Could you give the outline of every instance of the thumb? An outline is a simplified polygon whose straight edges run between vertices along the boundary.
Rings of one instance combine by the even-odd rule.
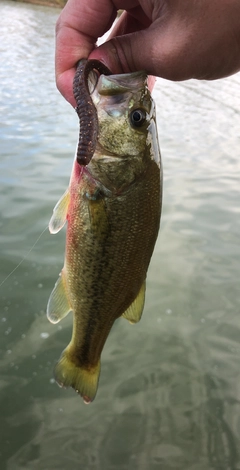
[[[104,63],[111,71],[113,73],[127,73],[142,70],[146,70],[148,74],[157,74],[157,67],[154,65],[152,37],[150,30],[143,30],[132,33],[126,34],[122,36],[117,36],[110,39],[106,42],[93,50],[88,59],[97,59]]]
[[[88,59],[97,59],[104,63],[113,73],[127,73],[142,70],[146,70],[146,54],[149,59],[149,49],[150,43],[147,48],[148,54],[145,50],[146,47],[145,40],[149,40],[149,31],[144,28],[144,20],[141,22],[132,17],[130,14],[124,11],[116,23],[111,30],[110,34],[107,41],[92,51]]]
[[[188,78],[190,73],[186,63],[185,44],[181,44],[183,47],[181,51],[180,41],[174,41],[174,36],[169,28],[162,26],[152,24],[148,28],[134,32],[113,37],[103,44],[93,50],[88,59],[97,59],[104,63],[113,73],[127,73],[141,70],[145,70],[148,75],[159,76],[172,80],[182,80]]]
[[[174,65],[174,53],[176,48],[171,33],[169,38],[169,28],[171,30],[164,18],[159,18],[152,24],[147,20],[138,21],[126,12],[124,12],[111,31],[107,41],[92,51],[88,59],[97,59],[104,63],[113,73],[127,73],[141,70],[145,70],[148,74],[160,76],[167,78],[174,79],[173,75],[175,74]],[[172,60],[169,60],[170,55],[173,60],[173,71],[172,68]]]
[[[123,18],[122,29],[117,24],[109,41],[94,50],[89,58],[96,58],[102,61],[114,73],[125,73],[144,70],[149,74],[172,80],[186,80],[191,78],[204,79],[215,79],[230,75],[239,71],[239,36],[237,26],[238,16],[234,22],[232,7],[227,21],[224,7],[216,18],[214,9],[216,2],[203,2],[202,11],[207,5],[208,13],[201,11],[198,17],[190,12],[188,23],[184,16],[178,13],[160,16],[149,25],[135,27],[134,33],[130,16]],[[215,30],[213,28],[213,19],[217,18]],[[179,2],[175,2],[177,7]]]

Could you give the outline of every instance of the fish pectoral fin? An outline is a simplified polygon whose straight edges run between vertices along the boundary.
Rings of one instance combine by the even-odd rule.
[[[67,189],[56,205],[53,211],[53,214],[50,220],[49,225],[49,230],[51,234],[55,234],[59,232],[63,227],[65,224],[70,200],[70,196],[69,189]]]
[[[61,320],[72,310],[70,303],[68,299],[67,294],[66,283],[64,277],[64,270],[60,275],[50,296],[47,307],[47,317],[50,322],[54,324],[58,323]]]
[[[54,371],[55,379],[60,387],[67,387],[71,386],[78,394],[82,396],[85,404],[88,404],[94,400],[97,391],[100,372],[100,361],[94,366],[86,368],[80,367],[78,359],[71,351],[71,347],[68,346],[63,352],[60,358],[55,367]]]
[[[125,318],[132,324],[134,324],[140,321],[142,314],[144,306],[145,299],[146,281],[144,281],[138,294],[130,306],[122,315]]]

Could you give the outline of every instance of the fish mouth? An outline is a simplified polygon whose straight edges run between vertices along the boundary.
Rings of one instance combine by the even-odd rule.
[[[104,74],[100,75],[98,80],[97,87],[98,93],[101,95],[116,95],[131,91],[142,87],[147,84],[147,75],[145,71],[138,71],[133,73],[121,74],[112,74],[108,75]]]

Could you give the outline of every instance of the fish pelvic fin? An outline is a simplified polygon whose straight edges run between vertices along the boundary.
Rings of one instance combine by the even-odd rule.
[[[82,397],[85,404],[91,403],[94,399],[96,395],[97,391],[100,372],[100,360],[97,365],[86,368],[79,366],[78,359],[71,352],[70,347],[67,347],[63,352],[61,356],[54,369],[54,375],[56,381],[60,387],[71,387]]]
[[[61,320],[72,310],[68,297],[64,271],[63,269],[60,275],[50,296],[47,307],[47,317],[50,322],[54,324],[58,323]]]
[[[139,292],[137,296],[132,303],[128,308],[122,315],[125,318],[132,324],[134,324],[140,321],[144,307],[145,299],[146,281],[144,281]]]
[[[63,227],[65,224],[67,216],[68,208],[70,201],[70,196],[69,189],[67,189],[56,205],[53,211],[53,214],[50,220],[49,225],[49,230],[51,234],[55,234],[59,232]]]

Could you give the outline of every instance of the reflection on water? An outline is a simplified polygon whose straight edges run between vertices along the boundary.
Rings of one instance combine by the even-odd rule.
[[[159,79],[154,93],[158,110],[158,126],[164,166],[164,194],[161,230],[149,272],[146,307],[139,325],[130,326],[123,318],[116,322],[103,352],[102,370],[97,398],[93,404],[86,407],[73,391],[58,389],[52,378],[52,368],[71,334],[71,318],[66,318],[59,326],[50,325],[45,316],[46,303],[63,261],[64,233],[53,237],[46,231],[25,261],[1,287],[0,350],[0,404],[1,408],[0,445],[1,470],[61,470],[70,469],[139,470],[235,470],[240,469],[239,441],[240,425],[240,298],[239,291],[240,259],[240,205],[240,136],[240,75],[213,82],[170,83]],[[1,116],[0,207],[1,279],[2,281],[28,251],[47,224],[55,204],[67,186],[78,132],[78,118],[54,87],[54,25],[58,14],[56,10],[5,1],[0,3],[1,63],[0,75],[1,89],[0,102]]]

